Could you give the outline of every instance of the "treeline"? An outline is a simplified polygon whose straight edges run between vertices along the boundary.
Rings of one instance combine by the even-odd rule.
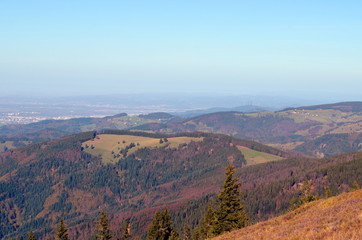
[[[226,168],[225,179],[222,188],[216,198],[209,202],[206,211],[196,225],[192,226],[186,222],[181,223],[178,230],[173,223],[169,209],[165,208],[156,211],[150,224],[146,235],[141,235],[137,232],[133,232],[131,221],[126,218],[115,233],[111,231],[110,224],[105,211],[101,211],[95,230],[90,239],[112,239],[123,240],[144,238],[148,240],[202,240],[211,238],[233,230],[239,229],[247,226],[249,222],[242,200],[243,195],[240,189],[241,184],[238,178],[234,177],[235,171],[234,166],[230,164]],[[311,179],[303,182],[299,197],[291,202],[288,210],[293,210],[307,203],[323,198],[327,198],[332,196],[329,186],[324,188],[324,194],[322,197],[314,193]],[[64,240],[70,239],[68,235],[68,229],[61,218],[55,234],[55,239]],[[30,231],[26,239],[29,240],[35,240],[36,237],[33,231]],[[359,184],[355,180],[351,187],[351,191],[360,189]]]
[[[303,152],[312,155],[316,155],[318,154],[327,157],[333,156],[339,154],[358,151],[362,149],[362,133],[354,133],[352,134],[343,133],[339,134],[327,134],[315,139],[306,142],[296,147],[295,150]]]
[[[92,139],[95,133],[91,132],[80,136],[76,135],[66,138],[29,146],[6,153],[0,154],[0,165],[2,181],[0,181],[0,238],[6,238],[18,234],[28,234],[30,230],[36,230],[37,234],[44,235],[52,231],[51,227],[59,215],[72,226],[85,224],[90,219],[94,219],[95,209],[103,208],[113,212],[137,214],[141,212],[146,213],[152,208],[169,204],[177,205],[171,211],[174,227],[181,235],[183,224],[187,223],[191,230],[201,224],[202,217],[207,210],[207,206],[217,198],[211,194],[219,190],[214,186],[222,181],[222,168],[232,161],[237,169],[236,174],[243,183],[241,188],[244,193],[242,199],[245,204],[245,210],[251,223],[266,219],[290,210],[291,201],[299,199],[306,179],[311,182],[312,195],[324,196],[327,187],[331,196],[349,190],[355,182],[362,186],[362,153],[347,154],[326,159],[290,159],[242,168],[245,159],[233,143],[221,136],[205,137],[203,141],[191,143],[174,148],[161,147],[157,148],[142,148],[113,165],[111,164],[104,165],[100,159],[90,155],[81,150],[81,141]],[[142,225],[150,216],[139,214],[131,221],[135,232],[143,232]],[[87,195],[89,204],[79,204],[75,199]],[[193,200],[187,207],[189,190],[197,200]],[[45,208],[46,201],[52,194],[55,200]]]
[[[106,129],[97,132],[97,134],[106,134],[125,135],[140,136],[145,137],[165,139],[175,137],[203,137],[216,138],[223,142],[227,142],[231,143],[235,145],[241,145],[252,149],[258,151],[268,153],[279,156],[284,157],[290,157],[290,154],[275,148],[268,146],[262,144],[254,141],[248,140],[240,139],[222,134],[211,133],[201,132],[185,132],[168,134],[154,133],[145,132],[141,131],[119,130],[110,129]]]
[[[82,151],[82,142],[89,140],[97,136],[95,132],[88,132],[50,141],[34,144],[0,155],[0,177],[4,177],[4,181],[0,181],[0,210],[0,239],[15,232],[25,234],[31,229],[41,229],[43,235],[52,230],[49,227],[57,215],[62,214],[65,220],[74,219],[73,223],[82,224],[82,219],[86,217],[82,212],[87,212],[91,215],[95,211],[85,206],[79,207],[74,199],[74,194],[82,191],[93,196],[93,199],[100,199],[93,204],[117,211],[137,211],[158,204],[163,204],[164,196],[172,196],[172,201],[177,201],[177,192],[192,182],[199,181],[212,172],[224,167],[231,158],[236,166],[240,167],[246,162],[240,151],[234,146],[220,138],[205,137],[204,141],[192,142],[173,148],[162,147],[156,148],[142,148],[131,154],[114,165],[110,164],[103,165],[99,158]],[[55,202],[45,209],[45,201],[54,193],[56,197]],[[137,201],[129,201],[136,196],[148,192],[152,193]],[[158,186],[169,182],[173,182],[168,188]],[[46,210],[45,214],[39,215],[43,210]]]
[[[136,130],[160,132],[191,132],[203,130],[206,128],[208,132],[217,132],[243,139],[257,139],[261,142],[272,142],[285,143],[293,141],[304,141],[305,137],[301,135],[295,135],[295,132],[306,129],[310,127],[318,125],[317,122],[296,122],[290,118],[282,116],[278,113],[262,114],[256,114],[256,116],[251,116],[246,114],[235,112],[219,112],[202,115],[179,122],[155,123],[150,123],[138,126],[134,128]]]
[[[209,205],[206,213],[200,221],[200,225],[191,230],[190,226],[186,224],[183,225],[182,233],[179,233],[173,226],[169,210],[166,208],[156,211],[151,223],[148,228],[147,236],[147,240],[179,240],[184,239],[193,240],[203,240],[227,232],[247,226],[248,217],[245,212],[244,207],[241,201],[241,195],[240,188],[241,184],[238,179],[234,177],[235,169],[231,164],[226,167],[226,177],[222,189],[218,195],[216,200],[213,204],[213,206]],[[115,237],[111,230],[108,218],[104,210],[102,211],[99,218],[95,232],[92,238],[104,240],[113,239],[126,240],[131,238],[131,224],[129,220],[124,221],[121,228],[119,236]],[[68,229],[61,218],[54,238],[61,240],[69,240]],[[31,240],[37,239],[34,232],[30,231],[26,239]]]
[[[262,220],[281,214],[288,211],[291,201],[298,199],[302,194],[303,182],[310,181],[312,185],[312,191],[314,195],[323,196],[325,192],[325,188],[329,188],[332,195],[336,195],[350,190],[355,181],[358,185],[362,185],[362,152],[351,154],[347,154],[330,158],[322,159],[293,159],[285,160],[252,166],[240,170],[239,176],[244,183],[243,188],[245,191],[244,201],[246,202],[247,210],[252,222],[256,222]]]

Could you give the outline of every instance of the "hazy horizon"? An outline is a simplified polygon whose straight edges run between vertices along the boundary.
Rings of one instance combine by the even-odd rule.
[[[227,96],[237,95],[272,96],[318,99],[361,100],[362,76],[362,24],[360,16],[362,3],[354,1],[333,2],[329,1],[305,1],[301,2],[271,1],[246,2],[242,1],[185,1],[179,2],[157,1],[104,1],[98,2],[81,0],[53,2],[45,1],[16,1],[0,3],[0,78],[4,91],[3,96],[35,96],[46,97],[127,94],[219,94]]]

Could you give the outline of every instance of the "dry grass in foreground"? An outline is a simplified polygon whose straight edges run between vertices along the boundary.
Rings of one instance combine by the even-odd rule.
[[[338,196],[309,203],[293,211],[282,216],[278,217],[238,230],[225,234],[213,239],[214,240],[235,240],[239,239],[246,240],[280,239],[297,240],[313,239],[342,240],[362,240],[362,190],[352,192],[342,194]]]

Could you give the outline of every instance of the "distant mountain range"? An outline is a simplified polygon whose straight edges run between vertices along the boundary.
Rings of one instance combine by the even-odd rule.
[[[342,103],[287,109],[282,111],[272,112],[247,113],[233,112],[219,112],[207,114],[185,119],[179,122],[169,122],[149,123],[131,128],[133,129],[163,133],[174,132],[200,131],[221,133],[240,138],[253,140],[279,148],[286,150],[298,150],[311,155],[320,157],[347,152],[357,151],[362,149],[361,139],[359,133],[362,133],[362,102],[349,102],[347,103]],[[336,143],[341,146],[335,148]]]
[[[174,115],[179,116],[185,118],[195,117],[201,115],[218,112],[231,112],[231,111],[247,113],[258,112],[263,112],[272,109],[269,109],[257,106],[251,105],[244,105],[242,106],[230,108],[220,108],[222,107],[216,108],[202,109],[198,110],[194,110],[183,112],[177,112],[173,113]]]
[[[204,111],[220,111],[206,114],[197,111],[182,113],[189,116],[198,115],[193,117],[182,117],[160,112],[136,116],[130,116],[123,114],[102,118],[83,118],[67,120],[48,120],[26,125],[9,125],[0,127],[0,148],[7,148],[26,144],[30,142],[37,142],[56,138],[85,131],[108,129],[123,129],[138,130],[160,133],[170,133],[198,131],[220,133],[240,138],[254,140],[287,151],[292,150],[301,151],[308,155],[320,157],[355,151],[362,149],[360,133],[362,133],[362,102],[344,102],[340,103],[286,109],[281,111],[266,111],[254,106],[244,106],[234,109],[240,111],[223,111],[231,109],[210,109]]]
[[[361,102],[340,102],[342,103],[329,104],[319,105],[307,106],[295,108],[289,108],[285,110],[289,110],[296,109],[301,110],[316,110],[320,109],[325,110],[337,110],[343,112],[353,112],[357,113],[362,112],[362,106]]]

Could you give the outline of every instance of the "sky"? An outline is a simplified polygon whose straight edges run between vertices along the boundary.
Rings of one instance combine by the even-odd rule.
[[[190,93],[217,94],[278,95],[300,97],[337,96],[351,100],[362,100],[362,1],[356,0],[335,1],[331,0],[306,1],[214,1],[210,0],[156,1],[123,0],[119,1],[65,0],[59,1],[14,0],[0,2],[0,83],[3,95],[67,96],[136,93]]]

